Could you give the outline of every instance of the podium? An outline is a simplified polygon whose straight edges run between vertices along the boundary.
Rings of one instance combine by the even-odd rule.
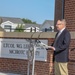
[[[35,64],[35,58],[36,46],[42,47],[46,49],[49,48],[51,48],[51,46],[49,46],[38,40],[34,39],[35,40],[30,39],[26,40],[30,43],[29,46],[28,53],[28,57],[27,55],[28,59],[28,65],[27,69],[28,67],[27,71],[27,75],[30,75],[30,70],[30,65],[32,65],[32,74],[31,75],[35,75],[34,74],[34,70]]]

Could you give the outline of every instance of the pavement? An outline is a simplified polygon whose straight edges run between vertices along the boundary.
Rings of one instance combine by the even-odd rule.
[[[19,75],[21,74],[17,74],[9,73],[0,73],[0,75]]]

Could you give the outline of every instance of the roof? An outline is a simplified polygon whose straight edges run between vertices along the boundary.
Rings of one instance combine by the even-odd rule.
[[[25,23],[19,18],[9,17],[0,17],[1,24],[3,22],[10,21],[14,23],[23,24]]]
[[[39,24],[25,24],[25,28],[32,27],[36,28],[35,27],[41,28],[39,27],[43,25]]]
[[[43,24],[43,26],[46,22],[47,23],[54,26],[54,20],[45,20]]]

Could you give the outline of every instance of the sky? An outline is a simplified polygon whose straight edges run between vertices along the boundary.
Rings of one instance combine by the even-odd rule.
[[[54,20],[54,16],[55,6],[55,0],[0,0],[0,16],[3,17],[10,17],[21,18],[22,19],[23,18],[33,20],[31,21],[35,22],[39,24],[41,24],[46,20]]]

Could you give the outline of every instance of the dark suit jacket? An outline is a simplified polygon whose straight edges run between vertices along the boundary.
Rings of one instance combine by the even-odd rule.
[[[69,52],[69,46],[71,37],[69,32],[66,28],[60,35],[57,40],[55,46],[54,56],[54,60],[57,62],[68,62]],[[57,33],[55,37],[56,38],[58,33]]]

